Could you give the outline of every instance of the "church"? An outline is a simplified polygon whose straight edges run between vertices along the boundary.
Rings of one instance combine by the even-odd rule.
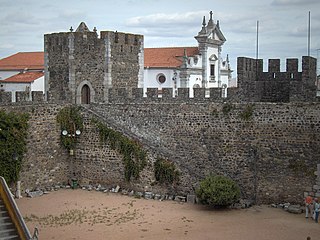
[[[222,97],[226,97],[226,91],[230,84],[232,71],[230,67],[228,55],[224,61],[221,54],[223,45],[226,40],[219,26],[219,21],[214,23],[211,10],[208,24],[203,16],[202,28],[195,37],[199,46],[191,47],[179,47],[157,48],[144,48],[144,83],[143,87],[145,93],[147,88],[158,88],[160,93],[162,88],[172,88],[174,96],[176,96],[179,88],[189,88],[189,96],[193,98],[193,88],[222,88]]]

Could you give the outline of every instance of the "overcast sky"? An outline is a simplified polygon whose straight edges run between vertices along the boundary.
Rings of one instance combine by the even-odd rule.
[[[219,1],[211,0],[81,0],[0,0],[1,11],[0,22],[0,59],[19,52],[34,51],[43,51],[43,35],[48,33],[63,32],[69,31],[71,25],[75,30],[83,20],[90,29],[97,28],[98,32],[108,30],[140,34],[144,35],[145,47],[186,46],[198,46],[194,37],[201,29],[203,15],[208,21],[210,9],[212,10],[214,20],[220,20],[220,28],[227,40],[223,47],[222,56],[228,54],[233,68],[236,69],[236,58],[240,56],[255,57],[256,53],[256,25],[259,20],[259,57],[264,59],[273,58],[280,58],[283,65],[286,58],[300,58],[308,54],[308,14],[311,10],[311,47],[310,52],[312,56],[317,57],[320,47],[320,0],[261,0],[231,1],[225,0]]]

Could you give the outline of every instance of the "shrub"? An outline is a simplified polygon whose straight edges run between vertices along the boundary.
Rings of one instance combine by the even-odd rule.
[[[240,190],[237,184],[231,179],[227,177],[223,176],[214,175],[210,175],[200,182],[200,186],[196,190],[196,194],[202,204],[206,204],[207,205],[225,207],[230,205],[238,201],[240,197]]]
[[[9,184],[16,182],[19,178],[19,174],[22,166],[22,162],[23,156],[26,151],[28,128],[28,123],[29,115],[24,113],[20,113],[6,112],[1,110],[0,113],[0,176],[3,176],[8,183]]]
[[[171,184],[179,181],[179,177],[180,173],[179,172],[176,168],[173,162],[164,159],[158,158],[155,163],[154,166],[155,172],[155,176],[156,180],[160,183],[166,183]]]

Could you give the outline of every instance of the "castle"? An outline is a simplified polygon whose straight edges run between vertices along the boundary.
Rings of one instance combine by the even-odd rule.
[[[81,24],[76,31],[49,34],[45,35],[45,76],[46,102],[42,97],[42,92],[33,92],[31,101],[25,92],[17,92],[17,103],[12,103],[8,92],[0,92],[0,109],[7,111],[26,112],[30,113],[28,144],[20,177],[24,188],[46,187],[69,181],[72,176],[77,178],[82,184],[97,183],[126,185],[123,175],[124,170],[121,155],[110,148],[109,143],[100,143],[97,129],[90,119],[97,118],[110,127],[135,140],[139,141],[148,152],[148,167],[143,170],[140,179],[131,183],[130,188],[142,189],[146,186],[163,191],[169,190],[162,186],[155,186],[152,166],[157,156],[172,160],[181,173],[181,182],[174,190],[178,193],[185,194],[193,193],[201,178],[210,173],[222,174],[232,178],[240,185],[242,197],[266,203],[283,201],[298,202],[303,198],[303,192],[311,192],[318,197],[320,187],[315,183],[315,171],[320,158],[320,104],[316,94],[316,59],[309,57],[302,57],[302,71],[298,72],[298,59],[288,59],[286,72],[281,72],[279,60],[269,60],[269,68],[267,72],[262,71],[262,60],[239,57],[237,69],[238,73],[238,88],[227,88],[227,95],[222,94],[224,89],[221,85],[208,89],[205,83],[193,89],[193,97],[190,98],[190,88],[177,88],[177,95],[174,88],[163,88],[160,94],[158,88],[148,88],[145,96],[145,90],[139,87],[143,78],[143,35],[106,31],[99,32],[90,31],[85,24]],[[85,122],[83,131],[80,136],[74,155],[70,156],[60,144],[61,131],[55,119],[60,109],[73,104],[79,104]],[[187,71],[184,80],[193,74]],[[201,76],[209,76],[204,70]],[[182,67],[179,74],[183,75]]]

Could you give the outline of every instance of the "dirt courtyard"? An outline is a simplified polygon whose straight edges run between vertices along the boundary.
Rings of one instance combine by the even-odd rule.
[[[171,201],[162,201],[139,199],[118,194],[79,190],[60,190],[38,197],[17,199],[16,202],[32,234],[35,226],[39,228],[39,240],[46,240],[53,239],[66,240],[73,239],[77,240],[92,239],[98,240],[102,239],[121,240],[131,239],[166,240],[176,239],[209,240],[303,240],[310,236],[312,240],[320,240],[320,225],[310,219],[306,220],[303,214],[291,214],[279,209],[271,208],[267,206],[256,206],[248,209],[234,210],[211,210],[203,206]]]

